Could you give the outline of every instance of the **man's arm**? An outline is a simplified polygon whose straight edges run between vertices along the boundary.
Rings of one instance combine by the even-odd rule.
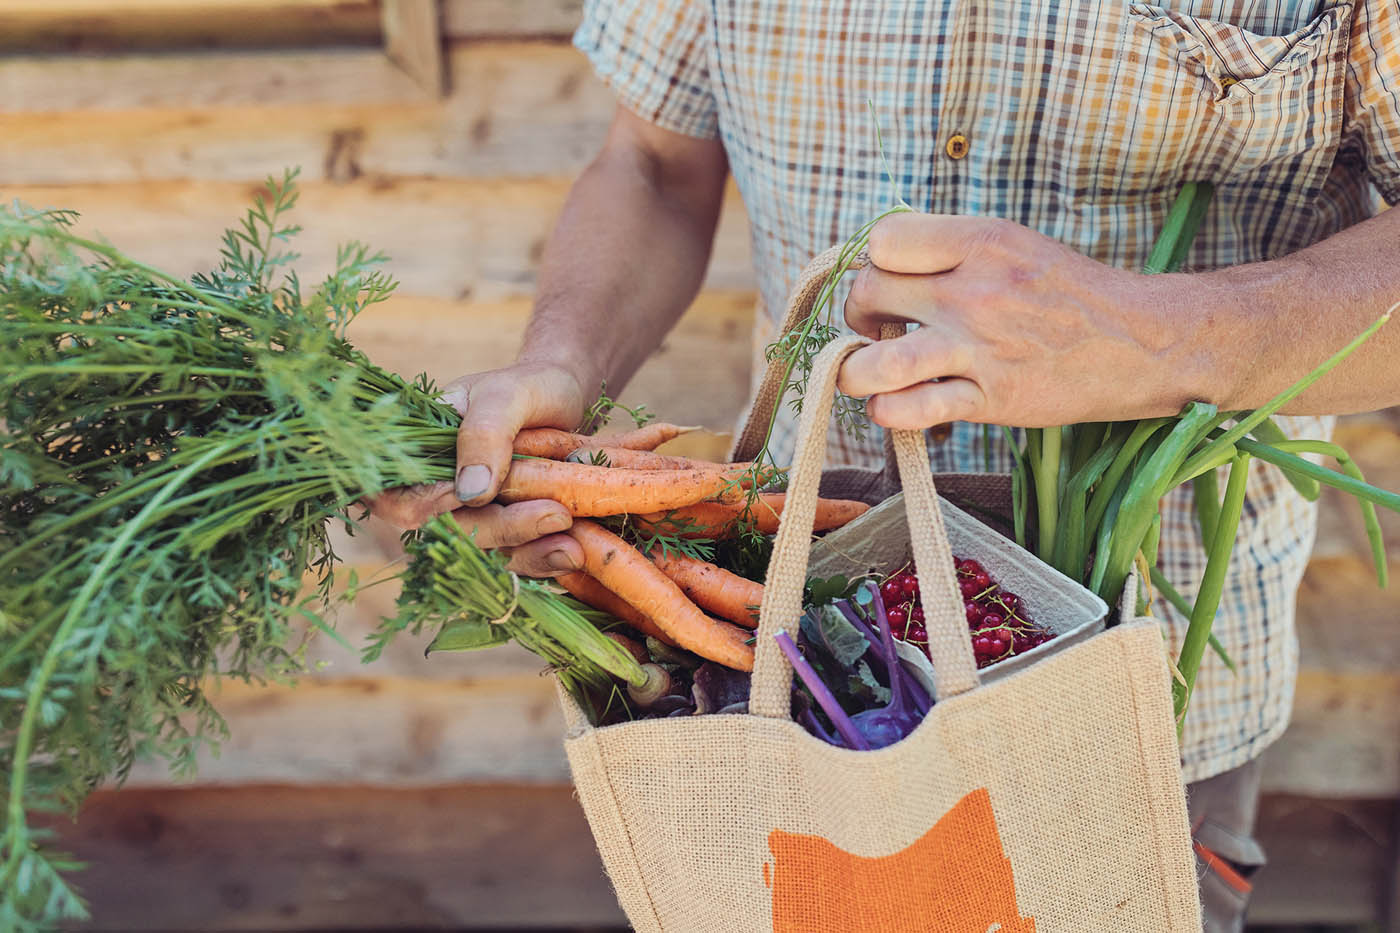
[[[491,503],[510,464],[513,438],[525,426],[576,427],[605,380],[611,392],[619,391],[670,329],[698,292],[709,256],[727,178],[727,159],[719,140],[701,140],[664,130],[619,107],[602,152],[574,184],[543,256],[535,307],[516,363],[505,368],[466,376],[448,385],[443,394],[464,415],[458,438],[458,481],[375,497],[374,511],[399,526],[413,527],[449,509],[484,546],[511,548],[511,568],[537,577],[577,568],[583,563],[577,543],[562,533],[572,524],[567,509],[547,499],[504,506]]]
[[[1400,210],[1389,211],[1282,259],[1204,273],[1151,276],[1104,266],[1024,226],[990,218],[910,214],[892,215],[874,229],[869,248],[872,265],[859,274],[846,304],[847,322],[872,338],[884,321],[916,321],[922,326],[903,338],[866,347],[851,356],[842,371],[841,390],[859,397],[870,396],[870,417],[885,427],[915,428],[957,420],[1039,427],[1088,421],[1135,419],[1175,414],[1190,400],[1212,401],[1225,411],[1258,407],[1334,353],[1400,299]],[[1285,409],[1292,414],[1365,411],[1400,403],[1400,326],[1391,325]]]

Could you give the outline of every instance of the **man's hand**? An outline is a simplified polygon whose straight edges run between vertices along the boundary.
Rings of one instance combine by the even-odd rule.
[[[872,231],[868,248],[872,264],[858,274],[845,306],[846,322],[859,333],[877,339],[882,322],[917,322],[919,327],[906,336],[864,347],[850,356],[841,370],[839,388],[850,396],[869,397],[868,412],[873,422],[889,428],[919,429],[954,420],[1033,427],[1174,414],[1205,389],[1178,342],[1182,328],[1169,325],[1167,280],[1180,281],[1184,276],[1147,276],[1104,266],[1035,231],[1009,221],[973,216],[897,214],[884,218]]]
[[[388,491],[368,500],[372,513],[402,528],[416,528],[437,514],[450,511],[467,532],[475,531],[480,547],[508,549],[512,571],[541,578],[581,568],[582,554],[576,540],[563,533],[571,527],[572,517],[564,506],[551,500],[533,500],[507,505],[492,502],[509,468],[515,436],[524,427],[577,428],[586,407],[581,381],[564,367],[546,363],[520,363],[507,368],[464,377],[446,386],[441,396],[464,416],[458,433],[456,481]]]

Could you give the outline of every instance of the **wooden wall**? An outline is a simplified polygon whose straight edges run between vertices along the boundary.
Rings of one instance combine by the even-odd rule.
[[[429,0],[385,0],[138,0],[120,18],[85,0],[14,0],[0,11],[0,197],[82,210],[85,226],[151,263],[185,274],[213,264],[220,230],[237,216],[266,175],[300,165],[303,279],[328,266],[338,241],[362,238],[390,254],[400,293],[353,325],[352,335],[376,361],[408,374],[424,370],[440,381],[509,360],[520,339],[543,241],[573,178],[600,144],[613,102],[567,39],[579,9],[573,0],[445,0],[433,21]],[[140,767],[126,790],[98,793],[68,840],[95,863],[86,880],[100,929],[201,929],[609,926],[620,922],[569,788],[552,691],[533,658],[513,649],[427,659],[407,641],[369,668],[324,639],[315,650],[322,667],[297,688],[225,686],[221,705],[234,735],[192,788],[174,789],[157,767]],[[1263,883],[1259,917],[1277,922],[1384,918],[1394,885],[1395,800],[1400,786],[1400,598],[1375,590],[1364,565],[1365,540],[1350,504],[1333,496],[1300,601],[1303,657],[1293,729],[1269,754],[1265,829],[1276,865]],[[742,204],[730,195],[704,293],[624,395],[674,419],[726,431],[744,402],[754,290]],[[1400,489],[1400,418],[1384,413],[1345,420],[1340,437],[1377,482]],[[396,532],[377,526],[339,548],[365,577],[397,555]],[[392,586],[366,591],[340,623],[355,643],[393,602]],[[694,442],[696,451],[717,456],[726,440],[717,433]],[[1390,522],[1392,549],[1400,545],[1400,524]]]

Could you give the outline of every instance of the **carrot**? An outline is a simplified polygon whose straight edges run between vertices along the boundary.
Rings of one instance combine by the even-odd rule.
[[[748,632],[726,622],[708,617],[667,577],[643,555],[615,535],[593,522],[577,520],[567,533],[578,541],[584,553],[586,572],[659,625],[676,644],[712,661],[737,670],[753,671],[754,648],[746,643]]]
[[[650,555],[655,565],[668,577],[673,580],[694,603],[705,611],[751,629],[757,626],[757,611],[763,597],[764,586],[712,564],[673,552],[668,554],[659,548],[653,548]]]
[[[513,452],[519,455],[558,460],[562,460],[580,449],[589,450],[600,448],[623,448],[636,451],[651,451],[660,444],[697,428],[679,426],[667,423],[655,423],[625,433],[602,437],[585,435],[553,428],[526,428],[517,433],[513,446]]]
[[[742,501],[702,502],[669,511],[644,514],[637,517],[637,524],[647,530],[690,537],[724,537],[733,533],[733,526],[745,507]],[[870,507],[864,503],[849,500],[818,499],[814,531],[825,531],[840,527],[863,514]],[[762,493],[754,507],[753,514],[757,530],[765,534],[775,534],[785,501],[785,493]]]
[[[588,574],[580,571],[564,574],[556,578],[557,582],[578,600],[602,611],[612,614],[645,635],[653,637],[669,645],[675,644],[661,627]]]
[[[596,438],[552,428],[527,428],[518,433],[513,444],[513,453],[521,455],[558,460],[562,460],[581,447],[597,443]]]
[[[514,460],[497,496],[499,501],[509,503],[535,499],[551,499],[564,505],[574,516],[597,517],[626,513],[664,511],[690,505],[719,494],[729,483],[724,474],[709,470],[630,470],[548,460],[525,459]]]
[[[696,426],[682,426],[661,422],[655,422],[620,434],[595,438],[595,444],[649,451],[683,434],[698,430]]]
[[[598,463],[597,455],[602,455],[607,466],[630,469],[708,469],[722,471],[742,471],[751,467],[751,463],[737,463],[727,464],[684,457],[659,454],[654,452],[613,446],[580,447],[565,458],[573,462]]]

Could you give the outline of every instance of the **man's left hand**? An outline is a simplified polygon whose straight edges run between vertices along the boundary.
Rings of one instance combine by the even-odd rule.
[[[994,218],[907,213],[887,216],[873,229],[868,246],[871,264],[858,274],[845,305],[845,320],[857,332],[875,339],[883,322],[917,322],[918,328],[904,337],[863,347],[850,356],[841,370],[839,389],[855,397],[869,397],[868,414],[875,423],[891,428],[919,429],[954,420],[1033,427],[1175,414],[1204,389],[1195,376],[1203,355],[1182,347],[1191,328],[1183,316],[1172,322],[1174,288],[1185,276],[1149,276],[1105,266],[1025,226]]]

